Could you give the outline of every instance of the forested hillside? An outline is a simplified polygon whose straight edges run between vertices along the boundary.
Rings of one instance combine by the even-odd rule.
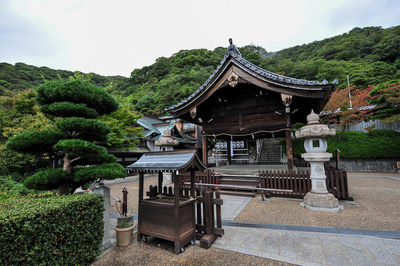
[[[263,48],[254,45],[250,45],[239,48],[245,58],[259,66],[271,71],[293,77],[311,80],[339,80],[338,89],[347,87],[347,75],[349,75],[349,84],[358,88],[366,88],[370,85],[379,84],[393,79],[400,78],[400,26],[384,29],[379,27],[355,28],[348,33],[323,40],[282,50],[275,53],[269,53]],[[182,50],[168,58],[160,57],[154,64],[132,71],[129,81],[120,88],[119,93],[130,96],[137,109],[143,113],[164,114],[164,108],[176,103],[189,95],[203,83],[216,67],[226,52],[226,48],[219,47],[211,51],[204,49]]]
[[[18,92],[35,87],[43,83],[47,80],[55,80],[59,78],[69,78],[70,76],[74,76],[74,72],[63,70],[56,70],[45,67],[38,67],[21,63],[17,63],[14,65],[2,62],[4,63],[0,63],[0,95],[4,95],[11,92]],[[99,86],[106,87],[111,82],[115,83],[116,85],[122,82],[126,82],[127,78],[120,76],[114,76],[106,77],[94,73],[90,73],[91,79],[92,82]]]
[[[249,45],[239,48],[243,56],[248,60],[268,70],[292,77],[313,80],[339,80],[338,90],[347,86],[347,74],[351,86],[357,89],[365,89],[370,85],[374,85],[400,78],[400,26],[384,29],[379,27],[355,28],[347,33],[307,44],[301,45],[275,52],[267,52],[264,48],[253,45]],[[202,84],[217,66],[226,52],[226,47],[218,47],[211,51],[204,49],[182,50],[171,56],[158,58],[154,64],[132,71],[130,78],[126,78],[118,76],[106,77],[91,73],[91,81],[97,85],[105,87],[114,94],[123,96],[131,102],[140,113],[159,115],[165,114],[164,108],[176,103],[188,96]],[[53,80],[59,77],[66,78],[74,74],[70,71],[58,70],[53,70],[46,67],[36,67],[17,62],[15,66],[5,63],[0,63],[0,95],[4,95],[11,91],[19,91],[37,86],[47,80]]]

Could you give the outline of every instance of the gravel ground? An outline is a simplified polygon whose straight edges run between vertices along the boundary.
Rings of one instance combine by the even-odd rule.
[[[110,189],[110,195],[116,197],[122,201],[122,192],[123,188],[126,188],[128,192],[128,214],[131,209],[136,216],[138,212],[138,188],[139,180],[111,185],[109,185]],[[158,185],[158,176],[154,175],[146,175],[144,182],[144,189],[146,193],[150,185]],[[110,213],[118,213],[115,205],[115,201],[111,198],[111,204]],[[144,198],[146,196],[144,192]]]
[[[381,177],[350,177],[348,180],[350,195],[358,205],[353,205],[350,201],[339,202],[344,206],[344,210],[338,213],[327,213],[313,212],[305,209],[299,206],[300,200],[277,198],[271,198],[271,203],[260,202],[260,196],[253,199],[238,216],[235,221],[242,222],[249,222],[269,224],[280,224],[345,228],[379,230],[400,231],[400,221],[399,217],[400,209],[400,181]]]
[[[137,242],[135,234],[135,238],[130,246],[122,248],[117,247],[97,260],[92,264],[93,266],[102,265],[187,265],[293,265],[290,264],[259,257],[244,254],[215,248],[205,249],[199,247],[198,240],[195,246],[187,246],[185,252],[180,254],[173,254],[173,245],[171,242],[150,238],[147,243]]]

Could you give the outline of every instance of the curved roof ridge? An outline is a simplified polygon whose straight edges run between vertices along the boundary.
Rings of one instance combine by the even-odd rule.
[[[231,57],[233,58],[241,64],[250,69],[256,73],[268,79],[276,81],[293,85],[308,86],[317,86],[319,85],[324,86],[329,85],[329,82],[327,80],[319,81],[312,81],[301,79],[293,78],[278,74],[264,69],[252,63],[244,58],[238,54],[228,50],[218,66],[209,77],[201,86],[185,99],[180,102],[165,109],[167,111],[172,110],[184,104],[192,99],[202,92],[205,87],[211,82],[222,67],[226,63],[228,58]],[[338,81],[336,79],[330,84],[337,85]]]

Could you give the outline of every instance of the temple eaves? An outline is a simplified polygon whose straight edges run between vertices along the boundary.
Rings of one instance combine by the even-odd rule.
[[[231,62],[252,73],[262,78],[267,82],[285,87],[289,87],[293,89],[302,90],[318,90],[322,87],[333,87],[339,83],[336,79],[331,83],[326,80],[321,81],[312,81],[288,77],[283,75],[280,75],[264,69],[254,64],[243,58],[237,47],[233,44],[232,39],[229,39],[230,45],[228,46],[226,54],[217,67],[205,82],[195,91],[188,97],[180,102],[165,109],[166,111],[173,112],[179,109],[200,95],[217,79],[219,75],[224,69]]]

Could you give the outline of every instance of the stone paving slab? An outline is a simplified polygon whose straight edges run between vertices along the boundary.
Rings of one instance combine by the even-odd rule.
[[[302,265],[391,265],[400,265],[400,240],[386,239],[376,237],[353,235],[348,235],[325,233],[303,232],[295,231],[270,229],[250,228],[231,226],[225,226],[225,236],[217,239],[213,246],[218,248],[235,251],[290,263]]]
[[[241,197],[229,195],[220,195],[223,200],[223,204],[221,210],[221,219],[223,220],[230,221],[234,221],[235,219],[251,200],[253,198],[249,197]]]

